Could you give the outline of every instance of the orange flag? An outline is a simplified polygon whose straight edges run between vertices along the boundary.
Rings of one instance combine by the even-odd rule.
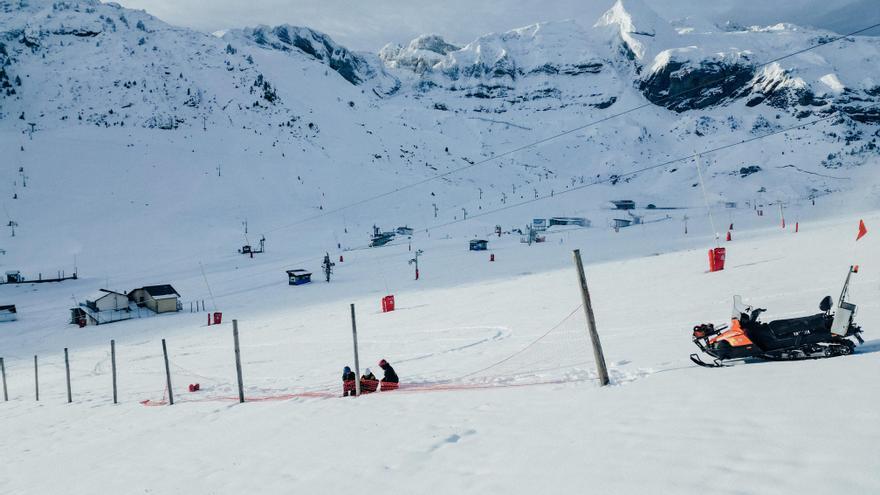
[[[859,227],[859,229],[857,237],[857,241],[867,234],[867,229],[863,220],[860,220]]]

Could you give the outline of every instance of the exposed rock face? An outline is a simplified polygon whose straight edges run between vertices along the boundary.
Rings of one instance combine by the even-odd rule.
[[[753,73],[751,67],[735,64],[731,65],[720,62],[704,61],[697,64],[689,64],[682,62],[669,62],[639,82],[639,88],[649,101],[678,112],[706,108],[735,98],[742,93],[753,78]]]
[[[362,57],[355,54],[344,47],[336,43],[327,35],[308,28],[286,25],[280,25],[275,27],[259,26],[255,28],[248,28],[241,31],[242,36],[250,39],[258,45],[284,51],[297,50],[327,64],[332,69],[337,72],[345,79],[355,85],[360,84],[370,77],[374,72],[369,63]]]
[[[406,68],[418,73],[422,73],[433,68],[438,63],[449,53],[459,50],[460,47],[447,42],[441,37],[437,35],[423,35],[413,40],[405,47],[398,44],[388,44],[380,50],[379,57],[388,66],[394,68]]]

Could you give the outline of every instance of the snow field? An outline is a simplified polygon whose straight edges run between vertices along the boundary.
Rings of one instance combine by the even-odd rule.
[[[285,491],[294,488],[333,493],[410,489],[428,486],[435,492],[495,493],[566,492],[600,489],[616,493],[643,493],[653,487],[678,493],[763,493],[770,487],[781,493],[871,493],[880,486],[872,453],[880,435],[876,426],[877,325],[880,320],[876,243],[871,235],[854,245],[856,218],[849,216],[802,225],[799,234],[775,228],[736,233],[725,272],[705,274],[705,240],[692,239],[695,248],[640,258],[614,252],[614,247],[643,240],[636,228],[614,233],[593,229],[568,233],[565,241],[525,247],[512,238],[499,240],[495,265],[463,249],[463,241],[435,240],[425,244],[426,252],[466,275],[439,273],[427,262],[422,281],[409,283],[387,274],[397,298],[398,311],[380,314],[377,301],[386,291],[369,279],[377,264],[407,256],[405,245],[346,254],[352,263],[339,268],[334,283],[290,288],[270,270],[273,286],[258,278],[243,293],[218,296],[227,322],[218,327],[204,327],[203,314],[180,314],[81,329],[59,325],[3,335],[11,401],[2,405],[2,434],[9,453],[0,473],[3,493],[127,491],[222,493],[240,490]],[[850,291],[868,342],[852,357],[789,363],[749,363],[718,370],[703,370],[689,363],[691,325],[701,321],[725,322],[734,293],[769,310],[766,319],[813,313],[826,293],[836,297],[851,259],[862,265]],[[232,401],[202,399],[236,395],[230,317],[240,320],[244,377],[248,396],[282,395],[310,390],[339,392],[338,369],[352,362],[348,304],[356,303],[363,368],[384,357],[394,364],[405,383],[442,384],[510,357],[510,361],[457,383],[504,385],[559,378],[567,383],[441,391],[413,390],[348,399],[304,397],[240,405]],[[592,260],[587,268],[600,331],[614,386],[603,389],[596,385],[586,337],[575,336],[583,316],[564,319],[580,302],[569,251],[577,246]],[[162,398],[164,386],[160,338],[168,338],[177,403],[174,407],[143,407],[137,400]],[[117,338],[121,405],[110,404],[108,338]],[[208,274],[217,295],[243,283],[240,272],[216,269]],[[65,405],[62,346],[70,346],[75,404]],[[41,402],[32,402],[32,353],[41,353]],[[58,287],[31,292],[27,298],[48,304]],[[515,354],[563,319],[563,327],[520,354]],[[204,391],[192,395],[184,389],[191,380],[201,382]],[[638,249],[647,254],[658,247],[642,242]],[[880,215],[864,217],[870,229]],[[51,465],[55,476],[42,476]]]

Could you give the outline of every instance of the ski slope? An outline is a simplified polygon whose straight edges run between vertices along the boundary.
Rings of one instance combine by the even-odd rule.
[[[0,343],[6,362],[11,401],[0,404],[0,432],[6,451],[0,472],[2,493],[104,492],[203,493],[314,491],[329,493],[430,490],[437,493],[507,493],[603,491],[613,493],[764,493],[872,493],[880,489],[874,450],[880,438],[876,414],[880,311],[876,233],[854,243],[859,214],[800,221],[798,233],[779,227],[776,215],[739,210],[724,272],[706,273],[705,249],[713,244],[705,221],[695,220],[687,237],[678,222],[657,222],[615,232],[604,227],[551,233],[546,243],[527,246],[515,235],[490,238],[491,264],[486,253],[467,252],[466,237],[419,239],[421,278],[413,281],[407,244],[344,252],[332,282],[289,287],[271,252],[253,259],[235,256],[209,266],[205,273],[226,323],[207,327],[204,314],[182,313],[81,329],[62,323],[71,290],[98,282],[89,276],[68,284],[0,286],[0,295],[19,298],[20,321],[4,325]],[[690,364],[690,329],[695,322],[727,320],[733,293],[769,310],[766,319],[815,313],[822,295],[837,296],[848,265],[856,261],[862,266],[850,289],[867,342],[853,356],[805,362],[744,363],[712,371]],[[387,357],[406,385],[398,392],[343,400],[338,376],[343,365],[352,365],[349,302],[356,304],[362,368]],[[613,386],[598,388],[583,321],[570,252],[582,249]],[[260,400],[237,405],[230,318],[239,319],[246,396]],[[167,339],[176,404],[165,407],[161,338]],[[180,262],[171,280],[184,295],[205,280]],[[116,341],[121,404],[111,404],[109,339]],[[74,403],[66,404],[62,348],[70,347]],[[32,355],[40,355],[41,401],[33,401]],[[378,309],[380,296],[396,295],[398,310],[384,315]],[[791,216],[805,219],[816,206],[792,207]],[[880,213],[863,215],[869,228],[880,223]],[[203,390],[190,394],[185,387],[197,381]],[[536,345],[536,339],[555,326],[560,327]]]

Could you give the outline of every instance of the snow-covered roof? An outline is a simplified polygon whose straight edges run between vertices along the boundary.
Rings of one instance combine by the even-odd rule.
[[[103,298],[112,295],[116,295],[128,298],[126,297],[128,296],[122,293],[106,289],[99,289],[99,291],[93,294],[85,300],[95,302]]]
[[[155,299],[165,298],[180,297],[179,293],[169,284],[161,284],[163,285],[145,286],[141,288],[141,289],[148,293],[151,297]]]

